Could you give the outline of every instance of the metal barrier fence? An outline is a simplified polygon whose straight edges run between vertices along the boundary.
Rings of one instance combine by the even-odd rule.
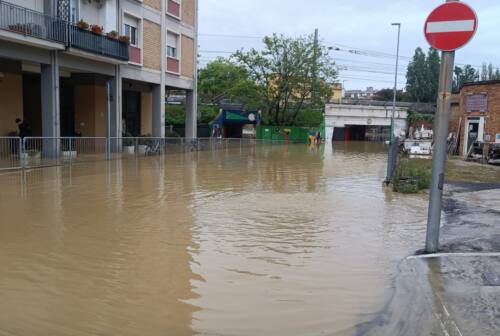
[[[127,61],[129,60],[129,48],[128,44],[118,40],[118,39],[108,37],[103,35],[99,35],[87,30],[83,30],[72,24],[68,24],[69,36],[68,46],[78,48],[86,51],[105,56],[112,57],[122,60]]]
[[[125,61],[129,61],[129,47],[128,43],[100,34],[96,34],[88,30],[80,29],[73,23],[26,8],[6,1],[0,0],[0,29],[6,30],[15,33],[61,43],[68,47],[76,48],[100,55],[111,57]],[[41,2],[43,0],[36,0]]]
[[[6,30],[17,33],[62,43],[66,43],[67,37],[67,24],[66,22],[55,17],[49,16],[33,10],[0,0],[0,28]]]
[[[143,156],[161,156],[169,154],[203,151],[214,151],[253,147],[264,145],[278,145],[295,143],[275,140],[200,138],[196,139],[176,138],[130,137],[109,138],[103,137],[26,137],[22,139],[18,137],[0,137],[0,170],[11,169],[30,168],[115,159],[124,159],[137,158]]]
[[[21,138],[15,137],[0,137],[0,169],[17,169],[21,167],[21,162],[20,158],[22,150],[22,142]]]

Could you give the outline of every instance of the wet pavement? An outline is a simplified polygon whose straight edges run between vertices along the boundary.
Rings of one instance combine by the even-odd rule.
[[[0,335],[370,335],[442,335],[442,321],[452,326],[461,309],[447,310],[448,297],[455,299],[457,307],[467,306],[470,288],[460,285],[461,279],[484,279],[472,257],[471,268],[464,271],[451,259],[443,259],[439,266],[432,266],[433,260],[404,259],[422,247],[425,237],[427,198],[425,194],[413,195],[394,194],[380,185],[385,173],[386,146],[373,143],[351,143],[316,149],[302,145],[274,146],[171,155],[162,160],[158,158],[104,162],[42,169],[0,175]],[[497,295],[490,289],[475,307],[482,309]],[[495,310],[490,310],[487,316],[496,317]],[[495,326],[494,319],[483,320]]]
[[[494,336],[500,334],[500,210],[500,184],[488,183],[452,183],[447,185],[445,191],[443,225],[441,231],[441,241],[440,252],[432,257],[417,255],[402,260],[398,267],[399,272],[395,279],[393,295],[376,319],[363,325],[358,331],[359,335],[448,335],[454,336],[469,335]]]

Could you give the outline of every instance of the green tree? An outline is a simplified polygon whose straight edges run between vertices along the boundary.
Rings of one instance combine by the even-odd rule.
[[[246,69],[255,83],[263,88],[263,99],[264,103],[263,116],[264,121],[278,125],[294,125],[302,111],[316,111],[328,101],[332,95],[331,85],[335,82],[337,73],[334,62],[330,56],[328,50],[323,44],[315,44],[313,35],[296,38],[291,38],[274,34],[273,36],[264,38],[264,48],[260,51],[253,49],[248,52],[238,51],[233,56],[237,63]],[[302,116],[301,119],[309,120],[312,119]],[[313,96],[315,101],[313,105]]]
[[[470,82],[474,82],[479,80],[479,72],[470,65],[466,65],[462,67],[455,67],[454,71],[453,86],[453,92],[459,92],[462,87],[464,83]]]
[[[485,62],[483,62],[482,65],[481,73],[480,77],[482,81],[492,80],[496,80],[500,79],[500,71],[499,69],[494,67],[494,65],[490,63],[488,64]]]
[[[427,80],[428,82],[427,87],[427,91],[424,97],[423,101],[428,102],[436,102],[439,88],[440,63],[440,56],[438,51],[433,48],[429,48],[426,60]]]
[[[379,101],[393,101],[394,91],[393,89],[387,88],[386,89],[382,89],[377,91],[374,96],[374,100]],[[405,99],[405,93],[401,90],[397,90],[396,95],[396,101],[404,101]]]
[[[427,80],[428,73],[427,68],[426,57],[422,49],[419,46],[416,50],[411,62],[408,65],[406,78],[407,78],[406,90],[408,97],[409,101],[421,102],[425,102],[426,97],[428,90],[428,78]]]
[[[481,73],[480,78],[481,76],[481,81],[485,81],[488,80],[488,67],[486,62],[483,62],[482,65]]]
[[[412,60],[409,65],[407,71],[407,78],[406,91],[408,100],[418,102],[434,102],[437,100],[440,66],[440,57],[438,51],[432,48],[429,49],[429,50],[426,56],[421,48],[417,48]]]
[[[222,58],[218,59],[207,64],[207,66],[199,70],[198,77],[198,93],[200,102],[207,104],[217,104],[224,100],[236,101],[245,105],[247,109],[260,109],[262,106],[262,100],[261,98],[263,90],[257,83],[253,81],[245,67],[236,64],[230,60]]]

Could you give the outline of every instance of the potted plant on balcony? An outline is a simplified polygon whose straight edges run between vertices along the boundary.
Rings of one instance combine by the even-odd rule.
[[[122,140],[123,150],[125,153],[130,154],[134,154],[135,150],[134,141],[131,134],[129,133],[125,133]]]
[[[89,26],[89,24],[85,21],[82,19],[78,21],[76,25],[79,29],[84,30],[88,30]]]
[[[94,24],[90,26],[90,30],[93,31],[91,32],[97,35],[102,35],[103,31],[103,27],[95,24]]]
[[[130,37],[125,35],[122,35],[118,37],[119,41],[127,44],[130,44]]]
[[[119,39],[118,38],[119,35],[117,31],[113,30],[113,31],[108,32],[106,35],[107,38],[113,40]]]
[[[19,23],[17,24],[10,25],[8,26],[11,31],[23,34],[30,35],[32,34],[32,30],[31,29],[28,25],[20,24]]]

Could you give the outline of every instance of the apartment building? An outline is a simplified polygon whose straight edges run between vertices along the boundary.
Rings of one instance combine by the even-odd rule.
[[[197,10],[198,0],[0,0],[0,137],[16,131],[15,119],[22,119],[29,125],[33,136],[55,137],[64,136],[114,137],[129,134],[133,136],[150,134],[159,137],[165,136],[165,95],[168,90],[185,90],[187,99],[186,128],[186,137],[196,138],[196,116]]]

